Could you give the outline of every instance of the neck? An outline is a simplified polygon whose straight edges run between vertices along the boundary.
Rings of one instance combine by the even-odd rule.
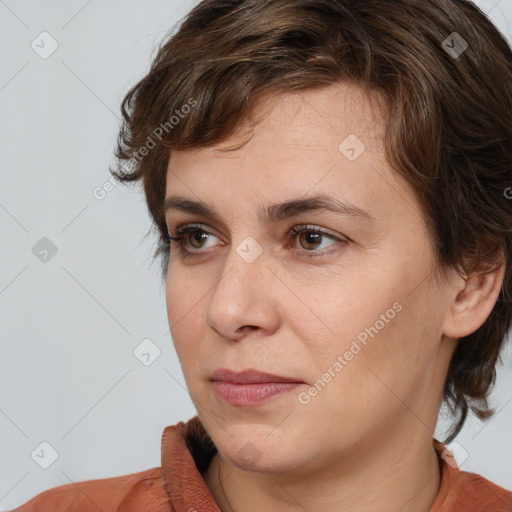
[[[204,476],[207,485],[222,512],[258,512],[262,510],[279,510],[283,512],[296,512],[305,510],[365,512],[380,512],[384,510],[399,510],[403,512],[429,512],[438,493],[440,482],[439,460],[432,443],[432,435],[425,430],[426,434],[413,439],[398,436],[393,439],[373,439],[371,445],[365,442],[364,446],[353,447],[350,453],[335,456],[330,460],[291,472],[281,473],[260,473],[242,470],[232,465],[217,452]]]

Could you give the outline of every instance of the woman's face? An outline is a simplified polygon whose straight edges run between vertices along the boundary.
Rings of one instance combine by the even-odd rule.
[[[232,139],[210,149],[173,152],[167,172],[166,195],[203,203],[216,212],[216,217],[169,207],[165,218],[172,236],[180,224],[197,224],[195,233],[184,235],[181,252],[173,241],[166,284],[169,325],[190,395],[204,426],[225,458],[237,467],[259,471],[293,471],[307,463],[309,467],[339,460],[342,455],[360,460],[399,432],[407,431],[409,439],[432,435],[454,340],[443,338],[443,324],[450,302],[450,288],[435,283],[432,272],[433,258],[420,208],[400,178],[390,169],[384,155],[384,123],[381,112],[374,111],[358,87],[341,84],[301,94],[276,97],[264,121],[255,127],[253,139],[241,149],[223,153],[217,149],[231,147],[245,139],[248,132],[238,132]],[[226,368],[236,372],[250,369],[290,378],[296,385],[239,386],[212,382],[213,371]],[[272,208],[276,204],[320,196],[345,204],[338,212],[321,209]],[[251,399],[254,393],[280,390],[264,400]]]

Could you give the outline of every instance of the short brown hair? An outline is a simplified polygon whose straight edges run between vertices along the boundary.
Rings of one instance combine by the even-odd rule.
[[[456,268],[464,275],[505,265],[504,281],[496,305],[487,320],[476,332],[460,340],[452,358],[445,383],[443,399],[457,417],[446,442],[451,442],[463,427],[469,408],[482,420],[493,415],[486,400],[496,380],[495,366],[510,323],[512,279],[512,202],[505,191],[512,186],[512,53],[509,44],[482,11],[468,0],[203,0],[182,20],[181,26],[162,43],[147,75],[128,92],[122,103],[123,120],[116,149],[117,169],[111,171],[122,183],[141,180],[151,217],[159,233],[159,245],[153,257],[161,256],[164,277],[170,249],[163,208],[167,167],[171,151],[209,147],[230,137],[242,121],[250,118],[255,101],[268,93],[298,92],[347,81],[360,86],[366,91],[378,91],[385,100],[386,126],[385,140],[386,156],[392,168],[410,185],[425,216],[438,269]],[[127,161],[134,165],[128,174],[124,169]]]

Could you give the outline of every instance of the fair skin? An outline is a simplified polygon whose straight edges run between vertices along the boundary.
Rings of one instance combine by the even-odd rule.
[[[184,259],[173,242],[166,285],[169,326],[190,395],[202,422],[219,450],[203,476],[222,512],[284,511],[429,512],[438,492],[440,481],[438,462],[432,443],[446,372],[458,338],[475,331],[491,313],[503,278],[501,271],[466,279],[451,270],[440,283],[431,272],[434,260],[421,210],[403,180],[390,169],[384,154],[384,121],[357,87],[341,83],[323,89],[278,97],[260,107],[265,119],[254,127],[252,140],[241,149],[225,153],[218,151],[246,140],[248,131],[237,132],[230,140],[206,149],[171,152],[166,185],[166,197],[178,195],[205,203],[218,212],[218,220],[169,208],[165,217],[172,236],[180,223],[199,223],[198,233],[184,237],[184,245],[196,255]],[[220,367],[238,371],[248,368],[296,378],[303,383],[256,406],[236,406],[223,402],[214,391],[209,374]],[[256,217],[260,207],[319,194],[329,195],[366,211],[371,217],[324,211],[307,211],[270,223]],[[315,397],[307,393],[365,329],[376,326],[378,331],[335,375]],[[352,162],[337,148],[350,133],[357,135],[367,148]],[[236,250],[240,245],[258,256],[250,263]],[[305,225],[312,229],[303,234],[289,234],[290,228]],[[318,227],[330,231],[337,239],[313,235]],[[248,445],[255,459],[245,458]],[[252,237],[258,245],[247,245],[247,237]],[[332,253],[309,257],[312,251]],[[219,465],[223,489],[219,487]]]

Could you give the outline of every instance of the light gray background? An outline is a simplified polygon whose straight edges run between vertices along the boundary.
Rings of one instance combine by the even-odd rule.
[[[0,0],[0,138],[1,142],[0,203],[0,510],[13,509],[43,490],[70,482],[123,475],[160,466],[160,440],[164,427],[195,415],[169,334],[165,305],[165,290],[160,278],[158,261],[152,264],[155,237],[146,235],[151,226],[141,189],[116,186],[100,201],[93,196],[93,190],[107,182],[119,120],[119,102],[130,87],[146,73],[158,42],[198,2],[191,0],[110,1],[102,0]],[[453,447],[462,469],[477,472],[500,485],[512,490],[512,443],[510,436],[512,421],[512,350],[507,345],[491,402],[499,412],[485,425],[471,417]],[[482,0],[478,3],[510,40],[512,21],[512,0]],[[45,236],[57,247],[57,253],[43,262],[33,253],[33,247]],[[158,349],[161,355],[147,367],[132,352],[147,338],[152,361]],[[30,46],[34,40],[40,53],[51,50],[50,36],[39,36],[45,30],[59,44],[56,52],[44,59]],[[42,442],[48,442],[59,456],[46,470],[41,467],[52,453]]]

